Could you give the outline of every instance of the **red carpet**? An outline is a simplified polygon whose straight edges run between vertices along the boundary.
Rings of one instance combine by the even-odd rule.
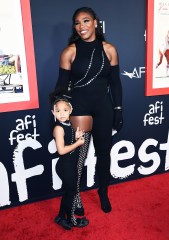
[[[25,205],[0,211],[0,240],[78,240],[76,239],[83,240],[169,240],[169,189],[168,185],[169,181],[169,173],[157,175],[127,182],[119,184],[111,185],[109,189],[109,196],[114,210],[108,214],[104,214],[100,209],[98,197],[96,190],[92,190],[82,193],[82,197],[84,204],[87,218],[90,220],[90,224],[86,227],[81,229],[75,228],[70,231],[63,230],[60,226],[56,225],[53,220],[58,210],[61,197]]]

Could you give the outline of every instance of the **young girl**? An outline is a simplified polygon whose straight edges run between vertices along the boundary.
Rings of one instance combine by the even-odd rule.
[[[58,215],[55,219],[55,222],[63,227],[64,229],[69,230],[73,227],[83,227],[88,225],[89,221],[85,217],[81,218],[76,218],[74,214],[76,206],[77,183],[78,179],[78,166],[79,146],[84,145],[84,132],[78,128],[75,133],[69,120],[69,117],[72,111],[72,106],[66,97],[62,95],[55,96],[53,92],[53,97],[52,112],[54,116],[56,122],[55,126],[53,130],[53,135],[55,139],[56,143],[57,150],[60,156],[58,162],[56,166],[56,171],[58,175],[62,180],[62,186],[64,193],[61,201],[60,210]]]

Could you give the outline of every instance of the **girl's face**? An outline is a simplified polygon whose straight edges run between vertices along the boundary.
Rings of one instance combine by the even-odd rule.
[[[80,36],[82,40],[89,41],[94,41],[96,37],[95,29],[97,26],[97,21],[93,19],[89,13],[83,12],[81,12],[76,16],[74,26],[77,33]]]
[[[72,111],[72,109],[70,105],[68,105],[70,104],[64,101],[60,101],[56,103],[53,108],[52,112],[54,116],[55,116],[57,120],[61,122],[65,122],[65,121],[69,120],[69,117]]]

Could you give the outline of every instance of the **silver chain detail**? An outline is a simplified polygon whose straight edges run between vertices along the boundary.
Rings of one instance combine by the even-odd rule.
[[[78,175],[77,186],[76,203],[76,208],[80,208],[82,207],[82,203],[80,195],[80,183],[83,169],[84,165],[84,162],[87,156],[87,154],[89,146],[91,133],[90,132],[86,132],[84,136],[85,140],[84,146],[83,144],[80,148],[79,157],[77,168],[78,166]]]
[[[75,137],[74,129],[73,129],[71,125],[72,136],[71,143],[72,144],[73,144]],[[75,149],[71,151],[70,154],[72,154],[75,150]]]
[[[75,86],[80,82],[85,79],[91,67],[93,59],[94,51],[95,53],[95,47],[92,52],[90,62],[88,67],[86,73],[83,78],[82,78],[77,82],[73,85]]]
[[[64,122],[60,122],[61,124],[66,126],[70,126],[71,125],[70,121],[69,123]]]
[[[94,52],[95,48],[92,53],[91,60],[87,69],[85,76],[76,83],[74,84],[74,88],[87,86],[89,84],[100,74],[103,69],[104,65],[104,55],[102,50],[102,64],[100,68],[100,69],[93,78],[92,78],[86,83],[82,85],[77,85],[78,83],[85,79],[89,71],[89,70],[91,67],[93,60],[93,56]]]
[[[77,220],[74,214],[76,207],[76,196],[74,196],[72,205],[71,214],[71,222],[74,224],[72,225],[77,225]]]

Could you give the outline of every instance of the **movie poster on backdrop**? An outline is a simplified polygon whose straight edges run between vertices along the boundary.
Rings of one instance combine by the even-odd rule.
[[[169,94],[169,0],[147,0],[147,14],[146,47],[146,96],[161,95]]]
[[[37,84],[35,62],[33,40],[31,17],[30,8],[30,0],[0,0],[0,67],[0,112],[4,112],[37,108],[39,107],[38,98]]]

